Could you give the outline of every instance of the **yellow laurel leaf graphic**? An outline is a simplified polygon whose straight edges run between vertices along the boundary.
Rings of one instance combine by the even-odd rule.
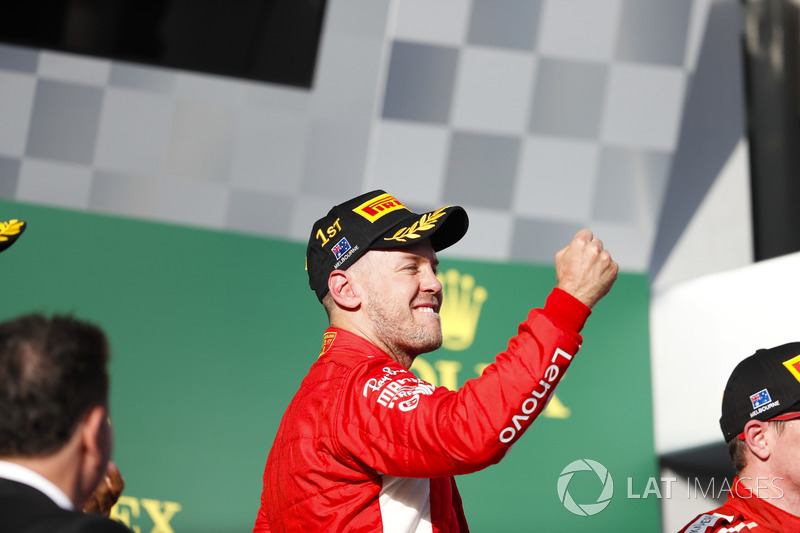
[[[416,232],[421,231],[427,231],[432,229],[435,227],[438,220],[449,206],[445,206],[429,214],[422,215],[419,221],[414,222],[410,227],[404,227],[399,230],[391,237],[383,238],[388,241],[393,240],[400,242],[406,242],[406,239],[416,239],[422,237]]]
[[[7,222],[0,222],[0,241],[4,241],[8,240],[8,236],[12,236],[17,235],[20,233],[22,227],[25,223],[16,219],[12,219]]]

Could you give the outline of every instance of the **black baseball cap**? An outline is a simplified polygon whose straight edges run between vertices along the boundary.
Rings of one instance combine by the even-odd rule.
[[[328,277],[333,270],[346,270],[370,249],[389,249],[410,246],[425,238],[429,238],[434,250],[439,251],[454,244],[463,237],[468,228],[468,216],[461,206],[446,206],[433,211],[421,214],[414,213],[392,195],[382,190],[375,190],[356,197],[333,207],[326,216],[316,221],[312,229],[307,248],[306,261],[310,287],[314,290],[320,302],[328,291]]]
[[[0,222],[0,252],[4,251],[12,245],[23,233],[27,226],[25,222],[16,219],[12,219],[6,222]]]
[[[723,396],[720,426],[726,442],[738,436],[750,420],[766,421],[789,411],[800,411],[800,342],[794,342],[767,349],[760,349],[740,362],[733,371],[727,383]]]

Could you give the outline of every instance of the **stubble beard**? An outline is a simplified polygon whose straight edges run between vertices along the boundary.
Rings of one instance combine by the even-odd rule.
[[[410,312],[398,305],[387,306],[382,302],[371,298],[367,307],[367,314],[371,321],[374,329],[380,338],[395,355],[406,357],[408,366],[418,355],[436,350],[442,345],[442,338],[440,317],[436,315],[437,322],[435,326],[428,324],[423,326],[414,324],[415,320],[410,322],[403,320],[404,314]],[[412,310],[410,315],[412,319],[417,311]],[[399,361],[402,365],[405,361]]]

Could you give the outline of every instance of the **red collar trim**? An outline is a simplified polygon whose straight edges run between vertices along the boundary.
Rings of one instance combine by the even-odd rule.
[[[354,350],[368,357],[374,357],[378,356],[389,357],[385,352],[369,341],[349,331],[342,329],[333,327],[329,327],[325,332],[323,336],[322,347],[319,358],[331,354],[340,350],[347,350],[350,354]]]
[[[767,499],[755,497],[752,490],[742,485],[738,476],[734,480],[728,495],[728,499],[724,507],[728,507],[740,514],[744,520],[753,520],[763,526],[780,525],[783,531],[800,531],[800,517],[794,515],[775,506]]]

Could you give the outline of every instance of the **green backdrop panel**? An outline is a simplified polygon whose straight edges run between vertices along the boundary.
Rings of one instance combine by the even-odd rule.
[[[28,230],[12,248],[0,255],[2,319],[32,311],[69,312],[102,325],[112,339],[112,420],[116,435],[115,458],[126,478],[126,491],[114,515],[138,532],[217,533],[251,531],[259,501],[263,467],[283,411],[319,350],[326,317],[306,281],[303,244],[0,201],[0,221],[15,218],[27,221]],[[638,494],[658,469],[654,453],[647,325],[647,280],[643,275],[622,274],[609,296],[597,306],[584,331],[584,345],[544,415],[498,466],[458,479],[472,531],[616,531],[634,522],[643,530],[659,531],[658,499],[627,497],[629,479]],[[487,295],[477,314],[445,317],[449,347],[425,356],[415,371],[441,385],[460,386],[503,349],[530,307],[540,306],[556,279],[551,267],[442,259],[441,272],[471,276]],[[614,480],[614,495],[604,509],[593,516],[577,516],[559,501],[558,481],[564,467],[578,459],[589,459],[605,466]],[[580,505],[595,503],[604,487],[594,471],[578,471],[570,481],[566,495]],[[472,293],[462,284],[464,303]],[[468,324],[463,332],[455,324]]]

